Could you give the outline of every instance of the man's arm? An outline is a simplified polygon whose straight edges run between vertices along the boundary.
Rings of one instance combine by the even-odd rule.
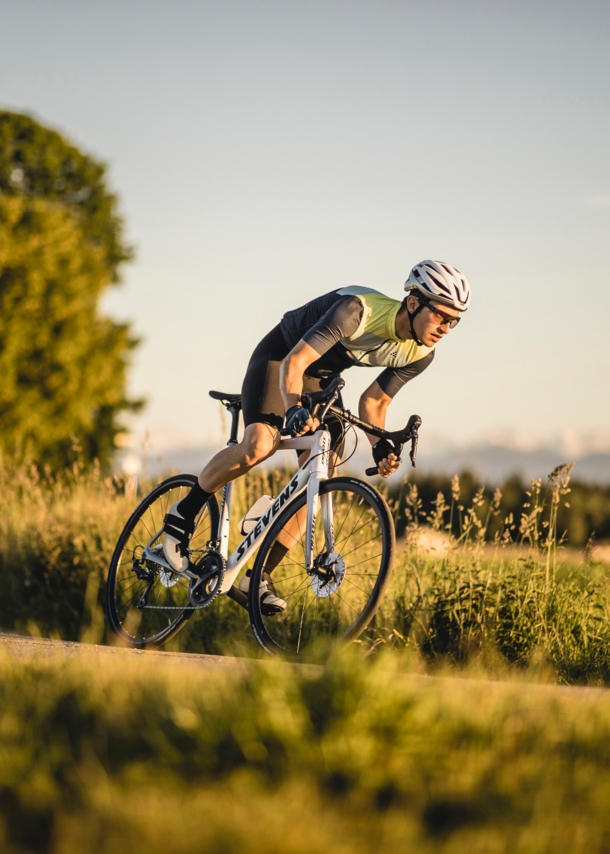
[[[280,367],[280,389],[286,410],[295,405],[300,404],[303,387],[303,376],[308,367],[320,357],[319,353],[302,339],[295,346],[285,358]]]
[[[340,298],[305,332],[284,360],[280,368],[280,388],[286,411],[300,403],[303,386],[303,376],[308,367],[326,353],[342,338],[353,334],[359,326],[363,311],[362,301],[356,297],[345,296]],[[315,419],[308,419],[309,430],[315,430],[319,422]],[[304,429],[299,435],[309,431]]]
[[[286,412],[292,407],[300,404],[303,387],[303,377],[306,370],[313,362],[320,358],[319,353],[312,347],[301,339],[280,364],[280,389]],[[319,424],[318,420],[310,418],[306,423],[307,429],[303,430],[301,434],[315,430]]]
[[[393,399],[383,391],[376,379],[363,393],[359,402],[359,418],[379,427],[384,428],[387,409]],[[377,443],[377,437],[366,434],[371,444]]]
[[[359,415],[361,419],[381,428],[385,428],[385,422],[387,409],[393,398],[386,394],[376,380],[365,391],[359,400]],[[395,454],[391,453],[378,464],[379,473],[385,479],[400,467],[400,461]],[[366,434],[371,444],[375,445],[378,441],[377,437]]]

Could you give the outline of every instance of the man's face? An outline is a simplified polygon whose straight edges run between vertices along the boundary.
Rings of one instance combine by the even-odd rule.
[[[450,332],[449,322],[451,318],[459,318],[460,312],[452,306],[448,306],[431,299],[431,306],[424,305],[423,309],[418,313],[413,322],[416,334],[420,341],[427,347],[432,347]],[[410,296],[407,303],[409,311],[412,313],[417,310],[421,303],[416,297]]]

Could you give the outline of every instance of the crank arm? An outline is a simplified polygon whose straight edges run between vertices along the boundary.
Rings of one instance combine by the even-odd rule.
[[[214,569],[205,574],[206,575],[199,576],[189,573],[193,579],[197,579],[195,583],[192,588],[192,592],[197,588],[203,583],[218,575],[218,570]]]

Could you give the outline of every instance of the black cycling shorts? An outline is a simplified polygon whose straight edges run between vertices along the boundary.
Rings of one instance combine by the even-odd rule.
[[[255,423],[264,423],[280,429],[283,427],[285,414],[284,404],[280,391],[280,364],[290,351],[279,324],[265,336],[255,349],[249,362],[242,388],[242,408],[245,426]],[[328,425],[331,435],[333,451],[341,455],[343,448],[343,425],[336,419],[328,420]],[[333,377],[321,379],[304,374],[303,392],[315,392],[327,387]],[[340,397],[337,404],[343,406]]]

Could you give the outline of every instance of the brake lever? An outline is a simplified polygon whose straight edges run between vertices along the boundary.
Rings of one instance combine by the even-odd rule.
[[[418,435],[416,430],[412,435],[411,440],[411,446],[409,454],[412,463],[412,467],[416,467],[416,463],[415,461],[417,452],[418,442]]]
[[[316,416],[322,424],[331,407],[335,404],[339,396],[339,392],[337,389],[329,399],[322,410],[320,414]]]
[[[416,459],[418,444],[418,430],[421,425],[421,419],[419,416],[415,416],[413,423],[411,427],[411,447],[409,456],[413,467],[416,467],[415,459]]]

